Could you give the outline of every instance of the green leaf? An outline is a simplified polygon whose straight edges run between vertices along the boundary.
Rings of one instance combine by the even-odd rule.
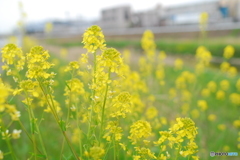
[[[62,131],[66,131],[66,122],[61,119],[59,122],[60,126],[62,130]]]
[[[41,154],[38,154],[35,156],[46,159],[47,157],[46,156]]]
[[[31,133],[32,134],[36,133],[35,132],[36,126],[36,120],[38,119],[34,118],[36,119],[32,118],[30,123]]]

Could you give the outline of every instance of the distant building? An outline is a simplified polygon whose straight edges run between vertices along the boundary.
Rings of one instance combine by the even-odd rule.
[[[119,28],[142,27],[151,27],[173,25],[177,25],[194,24],[199,23],[199,18],[201,13],[207,12],[209,16],[208,23],[218,23],[229,22],[240,21],[240,0],[213,0],[209,1],[205,1],[192,3],[181,5],[164,7],[158,4],[156,7],[150,10],[138,12],[132,12],[131,7],[129,6],[122,6],[110,8],[102,10],[100,19],[99,24],[102,28]]]
[[[123,29],[122,31],[127,28],[142,27],[151,27],[181,25],[194,24],[198,24],[200,17],[201,13],[206,12],[208,13],[208,23],[223,23],[227,22],[229,23],[240,22],[240,0],[210,0],[208,1],[204,1],[180,5],[170,6],[165,7],[159,4],[153,8],[148,10],[137,12],[132,12],[131,6],[127,5],[120,6],[109,8],[103,9],[101,12],[100,19],[96,22],[91,21],[87,21],[81,18],[74,19],[60,20],[53,20],[47,21],[53,24],[53,29],[50,35],[59,35],[76,34],[81,33],[92,24],[98,24],[102,29],[106,29],[109,31],[112,29]],[[36,23],[29,23],[26,27],[26,33],[44,33],[44,27],[46,22],[38,22]]]
[[[228,0],[227,5],[228,8],[229,6],[229,14],[233,19],[235,21],[240,21],[240,0]]]
[[[53,28],[50,34],[59,34],[57,33],[66,34],[76,34],[84,32],[84,30],[88,27],[93,24],[93,22],[87,21],[80,19],[75,19],[71,20],[51,20],[39,22],[32,23],[28,23],[25,28],[27,34],[38,33],[44,33],[45,24],[47,23],[51,23],[53,26]]]
[[[131,23],[131,7],[129,6],[118,6],[120,7],[116,7],[102,10],[101,14],[101,18],[99,22],[99,25],[103,28],[125,28],[130,27]]]
[[[60,21],[54,20],[56,21],[52,21],[53,27],[53,33],[57,33],[62,32],[70,34],[69,33],[75,34],[73,33],[80,33],[84,31],[89,25],[92,25],[92,22],[86,21],[79,19],[76,19],[72,20],[68,20],[64,21],[58,20]]]
[[[191,3],[184,5],[175,6],[171,6],[166,8],[164,8],[165,17],[166,21],[166,25],[172,25],[187,24],[191,24],[198,23],[199,21],[200,14],[203,12],[207,12],[209,16],[208,22],[210,23],[219,22],[222,20],[223,20],[223,18],[219,9],[219,3],[217,0],[215,1],[207,1],[195,3]]]
[[[151,27],[163,25],[161,22],[163,22],[163,9],[161,5],[157,5],[154,9],[146,11],[134,13],[130,14],[132,15],[131,20],[131,27]]]
[[[25,30],[27,34],[38,33],[43,33],[44,31],[45,22],[34,22],[26,24],[25,29]]]

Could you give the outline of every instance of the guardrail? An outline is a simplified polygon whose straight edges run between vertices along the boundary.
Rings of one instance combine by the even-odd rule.
[[[181,25],[169,26],[151,27],[132,28],[118,29],[103,29],[105,35],[127,35],[142,34],[145,30],[149,29],[150,30],[154,33],[156,34],[161,33],[172,33],[191,32],[200,32],[200,28],[198,24],[194,24],[192,25]],[[206,29],[206,31],[214,31],[229,30],[240,29],[240,23],[237,23],[230,22],[226,23],[213,23],[208,25]]]
[[[102,29],[104,33],[105,36],[115,36],[134,35],[142,35],[144,31],[148,29],[152,31],[154,34],[169,33],[183,33],[200,32],[200,28],[198,24],[193,24],[189,25],[176,25],[166,26],[152,27],[148,27],[128,28],[104,28]],[[43,33],[38,33],[32,35],[36,36],[40,38],[55,37],[57,37],[55,38],[78,36],[78,35],[82,35],[84,31],[82,28],[78,30],[70,30],[68,31],[64,29],[58,29],[57,31],[53,31],[50,35],[47,35]],[[212,23],[207,26],[206,31],[220,31],[229,30],[240,29],[240,22],[227,22],[223,23]]]

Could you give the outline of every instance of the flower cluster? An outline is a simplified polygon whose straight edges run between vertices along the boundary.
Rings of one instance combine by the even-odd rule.
[[[55,73],[47,73],[47,71],[55,64],[52,64],[47,61],[50,56],[47,51],[42,48],[44,47],[38,46],[37,47],[33,47],[30,51],[26,56],[27,62],[28,72],[27,70],[26,76],[31,79],[46,79],[54,77]]]
[[[177,123],[172,126],[169,130],[170,131],[161,131],[159,132],[161,136],[158,140],[159,141],[153,142],[157,145],[160,145],[165,142],[168,141],[168,145],[172,148],[172,147],[176,147],[176,150],[180,151],[176,154],[180,154],[183,158],[184,157],[191,155],[193,156],[197,151],[198,146],[196,144],[194,141],[198,132],[197,133],[197,128],[195,127],[195,123],[189,118],[178,118],[176,119]]]
[[[104,50],[101,56],[100,66],[104,66],[110,68],[111,73],[112,72],[114,72],[118,73],[119,67],[123,64],[122,59],[120,56],[120,54],[116,49],[112,48],[106,48],[108,49]]]
[[[130,130],[130,136],[128,137],[132,142],[132,144],[136,144],[137,142],[143,138],[149,138],[147,137],[151,136],[152,129],[150,124],[149,123],[149,122],[141,120],[138,121],[131,125]]]
[[[141,38],[141,43],[142,47],[147,54],[149,56],[153,56],[155,53],[156,45],[154,41],[154,33],[153,35],[152,31],[148,30],[146,30],[143,35],[142,40]]]
[[[96,52],[97,49],[101,49],[101,50],[105,49],[105,41],[104,36],[100,27],[95,25],[90,27],[84,32],[83,39],[82,43],[84,44],[84,49],[85,47],[88,51],[88,52],[92,53]]]
[[[21,49],[19,48],[14,44],[7,44],[2,50],[2,62],[5,62],[5,65],[2,66],[2,69],[7,71],[7,75],[12,75],[15,81],[18,81],[19,77],[18,72],[22,70],[25,64],[25,58],[23,54]]]

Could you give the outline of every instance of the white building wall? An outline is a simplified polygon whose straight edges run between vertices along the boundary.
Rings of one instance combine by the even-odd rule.
[[[118,7],[107,9],[102,10],[101,17],[101,21],[100,19],[99,25],[103,28],[125,28],[129,27],[130,23],[131,14],[131,10],[130,6],[121,6],[119,7]]]

